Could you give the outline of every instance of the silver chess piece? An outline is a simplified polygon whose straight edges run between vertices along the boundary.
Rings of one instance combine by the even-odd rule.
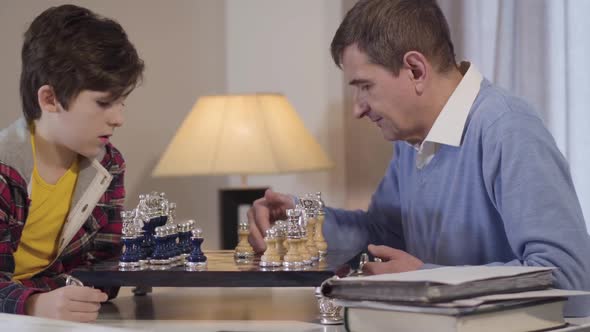
[[[330,298],[324,297],[321,291],[321,286],[315,288],[315,295],[318,302],[318,306],[320,314],[320,323],[326,325],[334,325],[343,324],[342,307],[335,304],[335,300]],[[337,278],[336,276],[332,278]]]
[[[67,286],[71,286],[70,285],[83,287],[85,285],[80,280],[70,275],[66,275],[65,285]]]

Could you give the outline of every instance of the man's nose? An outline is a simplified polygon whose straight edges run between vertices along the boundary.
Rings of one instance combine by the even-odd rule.
[[[353,108],[353,114],[355,118],[359,119],[366,115],[366,114],[368,110],[368,106],[366,103],[362,102],[355,102]]]

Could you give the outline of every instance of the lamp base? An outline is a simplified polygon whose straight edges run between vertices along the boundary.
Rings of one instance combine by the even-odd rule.
[[[238,240],[237,228],[238,226],[239,218],[238,213],[240,205],[251,205],[256,200],[263,197],[265,192],[268,188],[264,187],[248,188],[225,188],[219,190],[220,211],[221,225],[221,237],[222,249],[233,249],[237,246]]]

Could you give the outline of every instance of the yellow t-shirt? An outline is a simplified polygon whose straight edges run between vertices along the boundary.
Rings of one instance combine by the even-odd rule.
[[[19,245],[14,255],[15,265],[14,279],[18,280],[30,278],[43,270],[51,264],[55,258],[58,250],[58,244],[62,228],[70,208],[74,190],[78,176],[78,163],[77,159],[61,178],[53,185],[44,181],[38,173],[35,152],[34,134],[32,130],[31,135],[31,142],[35,164],[32,177],[31,204],[29,208],[29,212]]]

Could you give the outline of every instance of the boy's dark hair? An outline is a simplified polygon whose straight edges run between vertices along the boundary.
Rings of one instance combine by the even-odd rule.
[[[34,19],[24,36],[22,52],[22,69],[20,83],[20,90],[24,116],[29,123],[41,116],[41,112],[37,97],[38,89],[45,84],[53,88],[60,104],[66,109],[71,101],[83,90],[105,91],[110,93],[110,97],[113,101],[128,94],[141,82],[144,65],[123,29],[117,22],[100,16],[87,9],[72,5],[64,5],[47,9]]]
[[[342,56],[346,47],[356,44],[359,49],[368,55],[370,62],[383,66],[397,76],[403,63],[403,56],[410,51],[417,51],[425,55],[440,72],[445,72],[456,66],[454,49],[450,36],[448,24],[440,8],[434,0],[360,0],[346,15],[334,36],[331,45],[331,54],[336,65],[341,66]]]

